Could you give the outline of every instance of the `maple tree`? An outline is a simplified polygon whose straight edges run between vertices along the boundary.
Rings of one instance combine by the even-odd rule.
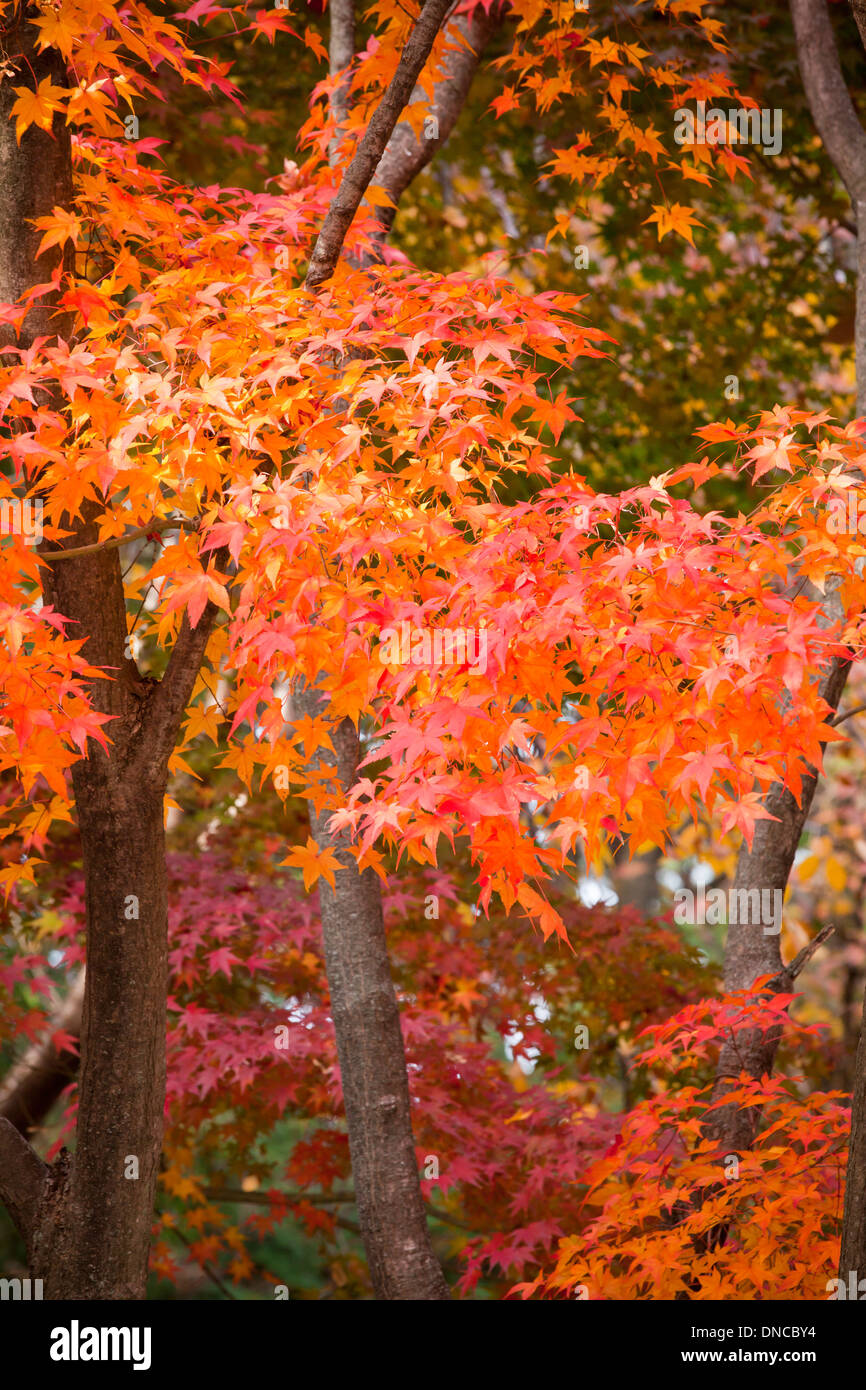
[[[158,140],[126,138],[123,112],[159,100],[161,76],[237,104],[227,63],[197,53],[192,26],[294,40],[324,59],[319,31],[285,9],[255,13],[198,3],[169,21],[138,4],[5,6],[2,137],[15,195],[5,200],[0,314],[6,498],[38,501],[44,545],[12,533],[1,548],[4,832],[16,849],[1,869],[6,892],[25,891],[72,806],[81,836],[87,963],[74,1153],[45,1164],[11,1124],[0,1124],[1,1190],[50,1297],[142,1297],[162,1142],[168,966],[183,991],[200,983],[195,953],[206,948],[209,982],[245,969],[261,988],[308,989],[322,1020],[317,1065],[334,1056],[324,1019],[333,1018],[360,1225],[377,1297],[449,1297],[426,1228],[403,1043],[385,939],[380,883],[389,867],[431,869],[447,846],[471,866],[480,915],[502,910],[505,952],[517,907],[551,949],[574,936],[545,883],[599,862],[612,836],[663,849],[684,818],[707,812],[746,841],[745,861],[765,880],[767,842],[804,816],[845,674],[861,643],[861,538],[826,527],[827,503],[859,477],[862,428],[793,405],[698,430],[706,456],[614,492],[598,489],[556,452],[577,414],[561,375],[614,351],[612,335],[586,322],[581,296],[509,280],[495,260],[443,272],[420,271],[387,243],[396,203],[458,117],[485,44],[507,26],[494,118],[594,97],[595,130],[551,145],[550,174],[600,192],[653,180],[662,190],[641,224],[692,245],[701,220],[677,184],[743,176],[749,163],[729,142],[683,147],[654,123],[652,101],[727,100],[751,108],[722,62],[723,31],[691,1],[655,7],[678,32],[670,60],[640,43],[659,15],[640,6],[616,39],[561,6],[518,0],[509,6],[373,5],[366,48],[355,44],[353,6],[333,5],[330,73],[314,88],[292,161],[262,189],[187,185],[157,166]],[[311,921],[268,926],[246,956],[192,924],[168,957],[165,787],[205,737],[246,789],[306,799],[310,824],[281,860],[319,894],[325,966],[280,955],[311,943]],[[261,1008],[206,1020],[191,997],[170,1027],[169,1097],[200,1130],[223,1046],[252,1072],[274,1053]],[[537,1138],[565,1123],[569,1102],[540,1087],[514,1143],[510,1204],[537,1203],[527,1223],[471,1249],[464,1288],[489,1264],[520,1272],[581,1214],[543,1215],[545,1187],[532,1188]],[[456,943],[448,954],[454,997],[405,1014],[429,1093],[447,1088],[435,1061],[457,1047],[478,1076],[495,1072],[488,1047],[466,1045],[450,1016],[475,1009],[478,956]],[[277,1088],[251,1117],[245,1143],[291,1099],[319,1115],[335,1096],[307,1075]],[[726,479],[735,496],[745,481],[761,498],[750,514],[705,510],[685,490]],[[732,1198],[710,1197],[669,1237],[682,1252],[708,1224],[733,1223]],[[629,1162],[653,1125],[693,1123],[686,1089],[629,1129]],[[181,1201],[200,1192],[172,1158],[187,1150],[169,1131],[167,1189]],[[739,1080],[714,1106],[741,1127],[755,1093]],[[502,1088],[484,1120],[503,1148],[512,1098]],[[801,1123],[769,1082],[760,1102],[777,1125]],[[712,1190],[709,1157],[700,1149],[688,1194]],[[778,1038],[751,1019],[752,1052],[763,1060]],[[473,634],[458,660],[441,660],[446,633]],[[700,1274],[701,1288],[744,1287],[734,1260],[730,1276]],[[792,564],[817,596],[786,589]],[[196,1250],[206,1260],[224,1247],[213,1233]],[[830,588],[839,610],[831,627],[820,598]],[[570,1286],[569,1255],[549,1288]],[[444,1132],[466,1144],[463,1120]],[[239,1246],[233,1276],[249,1269]]]

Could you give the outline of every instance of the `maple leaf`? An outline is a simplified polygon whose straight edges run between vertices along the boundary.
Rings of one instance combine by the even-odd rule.
[[[790,449],[794,436],[792,432],[781,436],[777,439],[757,444],[745,454],[746,459],[754,463],[754,480],[758,481],[763,474],[775,468],[779,468],[789,473],[793,471],[792,457],[796,462],[797,452]]]
[[[196,627],[208,602],[212,602],[225,611],[230,612],[228,595],[224,585],[210,572],[200,571],[191,574],[174,586],[171,596],[165,605],[165,612],[169,613],[177,609],[186,608],[191,628]]]
[[[748,847],[751,848],[754,836],[755,823],[759,820],[779,820],[768,812],[761,803],[760,793],[749,793],[736,803],[722,803],[721,816],[722,833],[726,833],[731,828],[735,826],[742,831]]]
[[[19,146],[23,132],[33,125],[45,130],[51,130],[55,113],[63,109],[62,103],[70,95],[66,88],[55,86],[49,76],[40,81],[36,90],[26,87],[16,87],[12,89],[18,96],[18,100],[11,107],[10,115],[16,116],[16,138]]]
[[[514,88],[506,86],[500,95],[494,98],[490,104],[496,115],[497,119],[507,112],[507,111],[520,108],[520,100]]]
[[[56,207],[50,216],[34,219],[36,227],[47,228],[36,253],[39,257],[47,249],[53,246],[62,246],[70,239],[75,246],[81,236],[82,224],[78,217],[62,207]]]
[[[282,865],[302,868],[305,889],[309,891],[321,875],[331,888],[335,889],[334,870],[340,867],[339,859],[330,848],[320,849],[314,838],[309,836],[305,847],[295,847],[286,859],[281,861]]]
[[[692,230],[693,226],[704,226],[697,218],[693,208],[675,203],[669,207],[654,204],[652,213],[644,223],[656,223],[659,242],[669,232],[674,232],[684,237],[690,244],[694,245]]]
[[[241,964],[240,958],[226,947],[221,947],[209,953],[207,957],[208,963],[211,973],[223,972],[227,978],[231,977],[233,964]]]
[[[249,26],[253,31],[253,42],[261,34],[268,38],[272,46],[277,32],[288,32],[296,38],[300,38],[296,31],[289,26],[287,12],[283,10],[273,9],[257,11],[254,19]]]

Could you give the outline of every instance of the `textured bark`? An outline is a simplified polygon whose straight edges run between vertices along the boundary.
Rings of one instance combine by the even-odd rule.
[[[314,289],[331,277],[338,261],[346,234],[401,114],[411,97],[411,93],[429,55],[441,24],[454,0],[426,0],[419,18],[410,35],[399,61],[397,70],[371,120],[354,157],[345,172],[316,241],[306,278],[307,289]]]
[[[71,621],[71,635],[84,639],[83,656],[95,666],[111,669],[113,676],[90,682],[93,708],[111,716],[109,754],[93,742],[72,772],[85,872],[87,962],[81,1036],[81,1072],[75,1157],[64,1153],[47,1169],[9,1120],[0,1121],[0,1193],[26,1243],[32,1276],[42,1278],[47,1299],[141,1299],[145,1293],[148,1248],[162,1135],[165,1082],[165,1020],[167,981],[167,906],[163,814],[168,761],[216,613],[209,603],[194,632],[185,618],[162,682],[144,678],[124,651],[128,631],[118,548],[99,546],[93,503],[80,516],[70,522],[63,549],[86,552],[51,560],[58,547],[47,547],[46,600]],[[68,79],[56,53],[37,54],[25,10],[2,37],[13,75],[0,82],[0,302],[11,302],[51,277],[51,258],[34,258],[40,234],[25,221],[70,203],[72,180],[69,133],[61,120],[48,132],[30,128],[18,146],[9,116],[13,85],[34,85],[48,76],[58,86]],[[37,335],[70,334],[70,325],[41,303],[26,318],[18,341],[28,347]]]
[[[790,0],[800,69],[811,113],[828,155],[849,193],[858,226],[855,349],[857,385],[857,415],[866,415],[866,235],[861,234],[866,224],[866,134],[855,111],[842,74],[835,38],[826,0]],[[854,5],[854,12],[859,26],[862,16],[862,6]]]
[[[59,1030],[78,1040],[80,1036],[84,987],[83,971],[75,981],[63,1003],[51,1017],[45,1036],[32,1044],[7,1074],[0,1086],[0,1116],[6,1119],[26,1138],[40,1126],[65,1087],[70,1083],[78,1068],[78,1058],[70,1052],[58,1052],[51,1038]]]
[[[165,1020],[167,985],[167,900],[163,807],[168,761],[216,611],[210,604],[194,633],[185,619],[162,683],[142,677],[133,661],[125,658],[126,618],[118,549],[95,551],[54,565],[46,587],[48,600],[87,637],[82,654],[96,666],[114,668],[116,677],[91,682],[93,707],[113,716],[109,753],[90,742],[88,758],[74,765],[72,774],[84,865],[87,962],[81,1035],[81,1069],[75,1157],[56,1165],[33,1225],[22,1233],[31,1253],[31,1276],[42,1278],[47,1299],[142,1299],[145,1294],[147,1260],[162,1140],[165,1085]],[[75,527],[69,545],[95,545],[97,531],[92,521]],[[7,1200],[6,1173],[0,1175],[0,1191]]]
[[[167,895],[164,855],[163,800],[165,778],[151,775],[144,727],[149,704],[157,685],[140,677],[134,662],[123,657],[127,628],[118,549],[55,562],[47,587],[49,599],[88,638],[83,653],[95,666],[113,668],[117,678],[93,681],[91,689],[94,706],[114,718],[109,730],[113,743],[108,754],[90,742],[88,758],[74,765],[72,773],[84,864],[87,964],[81,1043],[81,1071],[75,1156],[59,1218],[39,1245],[39,1263],[32,1273],[45,1279],[46,1297],[142,1299],[161,1145],[165,1074],[164,1040],[167,985]],[[70,544],[89,545],[98,539],[93,522],[77,527]],[[137,1158],[139,1178],[125,1178],[126,1159]]]
[[[370,868],[359,874],[346,834],[332,835],[325,826],[331,812],[318,815],[310,805],[311,831],[318,844],[333,849],[342,867],[335,873],[335,890],[320,882],[320,899],[326,967],[346,1112],[352,1169],[360,1224],[375,1294],[378,1299],[431,1300],[451,1298],[448,1287],[430,1244],[412,1133],[409,1090],[398,1006],[391,977],[378,880]],[[346,719],[330,731],[336,757],[325,751],[315,757],[316,763],[330,770],[329,782],[347,791],[354,783],[360,755],[359,737],[352,723]],[[321,717],[327,708],[319,692],[306,688],[293,697],[293,710],[297,716]]]
[[[452,132],[464,105],[486,43],[501,21],[499,16],[479,10],[471,18],[461,14],[448,26],[447,33],[459,46],[445,54],[442,65],[443,77],[436,85],[429,115],[438,122],[438,136],[418,136],[407,121],[397,123],[372,180],[389,194],[395,206],[378,211],[384,236],[393,224],[400,197],[413,180],[430,162]],[[411,94],[409,104],[425,99],[425,92],[419,86]]]
[[[354,0],[329,0],[329,69],[332,76],[347,68],[355,54],[355,17]],[[348,116],[350,104],[350,83],[344,79],[333,92],[331,99],[331,108],[337,120],[342,123]],[[340,139],[338,135],[332,142],[329,152],[333,159],[339,149]]]
[[[744,846],[740,852],[733,887],[735,892],[777,890],[784,894],[801,836],[817,787],[816,773],[803,779],[800,803],[783,787],[775,785],[764,799],[764,807],[774,819],[757,821],[751,851]],[[726,992],[746,990],[761,976],[775,977],[775,991],[789,991],[790,981],[781,964],[780,933],[765,933],[761,923],[729,923],[726,940],[724,982]],[[719,1101],[743,1071],[756,1080],[772,1072],[780,1035],[776,1029],[766,1033],[746,1029],[721,1047],[713,1099]],[[756,1112],[731,1105],[711,1111],[705,1130],[725,1154],[750,1147],[755,1137]],[[820,693],[832,709],[837,710],[851,664],[836,658],[829,662],[820,683]],[[822,621],[829,624],[838,616],[838,599],[828,585]]]
[[[345,835],[333,836],[313,803],[308,803],[312,834],[320,848],[334,850],[341,864],[334,892],[322,882],[320,892],[324,950],[341,1073],[353,1176],[362,1235],[375,1296],[385,1300],[445,1300],[451,1294],[430,1242],[414,1147],[408,1079],[398,1006],[391,977],[379,882],[373,871],[359,872]],[[306,279],[307,288],[313,288],[333,274],[351,220],[386,148],[437,34],[441,16],[428,2],[398,66],[398,72],[373,117],[355,159],[349,165],[316,244]],[[315,761],[330,769],[330,782],[345,792],[354,784],[361,756],[359,735],[346,719],[330,731],[336,755],[318,754]],[[354,19],[352,0],[341,0],[332,11],[330,57],[332,75],[346,67],[353,55]],[[328,703],[321,693],[304,687],[293,696],[294,715],[328,716]],[[348,91],[342,83],[332,99],[338,120],[348,115]],[[333,142],[329,153],[333,164],[339,161],[339,142]]]
[[[757,822],[751,852],[744,847],[739,856],[734,885],[734,890],[785,890],[804,825],[814,797],[817,777],[804,778],[800,805],[788,790],[775,786],[765,800],[765,809],[778,820]],[[746,990],[761,976],[774,976],[776,993],[790,990],[791,977],[783,970],[780,952],[780,934],[765,933],[761,924],[731,923],[727,931],[724,983],[726,992]],[[720,1099],[744,1070],[755,1079],[771,1073],[780,1036],[775,1030],[766,1033],[746,1029],[721,1048],[713,1099]],[[706,1130],[725,1153],[749,1148],[755,1136],[756,1111],[731,1105],[712,1112]],[[848,667],[834,661],[822,686],[823,697],[836,709],[847,677]]]
[[[859,1277],[866,1277],[866,997],[864,997],[863,1021],[856,1056],[854,1085],[852,1099],[852,1120],[846,1180],[845,1200],[839,1266],[839,1276],[847,1285],[849,1272],[856,1271]]]
[[[858,414],[866,414],[866,233],[866,138],[844,82],[826,0],[790,0],[800,68],[811,113],[828,154],[850,194],[858,224],[858,259],[855,346]],[[805,782],[800,806],[790,794],[777,787],[770,792],[764,805],[778,820],[758,822],[752,851],[741,851],[734,888],[785,889],[803,827],[814,797],[816,777]],[[746,989],[761,975],[774,975],[773,989],[787,989],[790,984],[790,968],[782,972],[778,935],[765,934],[759,925],[729,926],[725,967],[725,985],[728,990]],[[716,1096],[721,1097],[741,1070],[756,1078],[772,1071],[779,1035],[744,1034],[723,1049],[718,1068]],[[748,1148],[754,1139],[755,1123],[752,1112],[729,1106],[715,1112],[706,1127],[724,1152]],[[850,664],[837,658],[829,665],[822,678],[822,694],[833,710],[838,708]],[[845,1228],[864,1230],[864,1216],[847,1211],[858,1189],[853,1183],[846,1205]],[[828,589],[825,611],[828,623],[835,616],[833,589]],[[866,1181],[860,1181],[861,1201],[866,1192]],[[860,1254],[866,1266],[866,1247]]]
[[[790,0],[801,72],[812,115],[829,155],[849,191],[855,207],[866,209],[866,138],[844,85],[826,0]],[[740,852],[734,889],[785,889],[817,781],[812,777],[804,783],[801,806],[789,793],[775,787],[769,794],[764,805],[777,820],[758,822],[752,849]],[[760,926],[741,924],[728,927],[724,980],[727,990],[747,989],[758,975],[776,974],[781,968],[778,935],[765,934]],[[739,1038],[737,1048],[725,1047],[720,1058],[717,1094],[743,1069],[756,1078],[772,1069],[777,1041],[748,1036]],[[866,237],[858,237],[858,264],[856,350],[858,412],[866,411]],[[726,1150],[748,1146],[754,1133],[751,1117],[730,1107],[715,1113],[711,1131]],[[834,660],[823,677],[822,694],[834,710],[838,707],[850,665],[843,660]],[[828,590],[827,620],[833,619],[833,593]]]
[[[52,48],[38,54],[35,47],[37,32],[28,22],[28,15],[42,12],[24,5],[0,31],[0,46],[13,75],[0,79],[0,302],[15,302],[35,284],[48,282],[62,257],[57,248],[51,248],[37,260],[35,255],[43,234],[30,220],[51,213],[55,205],[69,206],[72,194],[71,148],[70,129],[57,119],[50,133],[32,126],[23,133],[19,146],[9,111],[17,98],[12,87],[29,86],[33,89],[47,78],[56,86],[66,85],[67,79],[62,59]],[[68,332],[69,318],[58,318],[53,309],[58,296],[52,292],[29,312],[19,341],[28,346],[35,337]],[[1,324],[0,345],[16,341],[13,326]],[[72,256],[71,243],[67,244],[66,257]]]
[[[0,1117],[0,1193],[11,1218],[25,1242],[29,1264],[33,1263],[34,1244],[42,1203],[49,1177],[50,1170],[36,1154],[28,1142],[8,1120]]]

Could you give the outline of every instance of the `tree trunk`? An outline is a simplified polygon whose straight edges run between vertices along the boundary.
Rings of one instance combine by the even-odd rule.
[[[375,1294],[378,1299],[430,1300],[451,1298],[448,1287],[430,1243],[414,1148],[408,1081],[399,1012],[390,971],[378,877],[371,869],[359,872],[345,833],[335,836],[326,829],[330,811],[319,814],[310,803],[311,831],[319,846],[333,849],[342,867],[335,873],[335,890],[320,880],[320,899],[326,968],[340,1065],[353,1176],[361,1230]],[[330,731],[336,757],[324,751],[314,761],[331,770],[331,783],[346,792],[354,783],[361,754],[358,735],[350,720],[344,720]],[[308,688],[292,698],[295,715],[320,718],[326,705],[319,693]]]
[[[107,761],[101,777],[91,762],[78,765],[76,783],[86,884],[87,974],[82,1025],[82,1063],[75,1152],[62,1222],[44,1239],[38,1238],[33,1276],[44,1278],[46,1298],[143,1299],[162,1139],[165,1086],[165,1028],[167,981],[167,909],[162,790],[137,785]]]
[[[126,609],[118,549],[99,550],[94,519],[100,508],[89,502],[78,519],[64,518],[72,534],[47,554],[46,599],[71,622],[72,636],[85,639],[82,654],[92,665],[111,670],[113,677],[90,682],[93,708],[111,716],[108,754],[91,740],[87,758],[73,765],[72,778],[82,843],[86,900],[86,973],[82,1024],[79,1108],[74,1159],[64,1152],[49,1169],[10,1121],[0,1118],[0,1192],[26,1244],[32,1277],[42,1278],[47,1299],[141,1299],[145,1295],[148,1251],[161,1146],[165,1087],[165,1021],[167,982],[167,909],[163,808],[168,763],[217,610],[209,603],[194,632],[185,618],[161,683],[141,676],[134,661],[126,656]],[[18,146],[9,114],[15,85],[68,82],[59,54],[35,51],[35,34],[23,11],[4,37],[6,60],[15,73],[0,82],[0,301],[10,303],[51,276],[52,256],[35,259],[40,233],[27,220],[71,204],[72,177],[69,131],[57,118],[50,133],[30,127]],[[69,320],[52,318],[48,300],[28,312],[18,341],[28,347],[38,335],[71,337]],[[62,550],[90,545],[93,553],[64,559]]]
[[[790,0],[803,85],[814,121],[829,157],[850,194],[858,228],[855,351],[858,416],[866,415],[866,150],[866,137],[844,82],[826,0]],[[805,780],[800,806],[789,793],[774,787],[765,804],[777,821],[759,821],[752,850],[741,852],[734,888],[785,889],[801,834],[813,799],[817,778]],[[841,1271],[866,1268],[866,1082],[866,1052],[862,1036],[857,1061],[851,1155],[845,1207]],[[780,973],[779,935],[767,934],[754,925],[729,926],[724,981],[728,990],[745,989],[760,975]],[[772,1070],[778,1040],[776,1036],[740,1035],[736,1050],[726,1046],[720,1058],[716,1095],[722,1094],[742,1069],[755,1079]],[[751,1113],[730,1105],[714,1113],[709,1129],[723,1151],[747,1148],[755,1136]],[[823,677],[822,694],[833,710],[838,708],[850,665],[839,658],[831,663]],[[832,591],[827,592],[827,621],[834,616]],[[862,34],[863,5],[852,4]],[[781,988],[787,972],[781,972]]]
[[[852,1099],[852,1119],[847,1170],[842,1234],[839,1264],[839,1276],[848,1288],[849,1272],[856,1271],[858,1279],[866,1276],[866,996],[864,996],[863,1022],[856,1056],[854,1085]]]
[[[784,894],[802,831],[816,791],[817,777],[803,778],[800,806],[788,790],[775,786],[765,800],[765,807],[776,820],[757,822],[751,851],[744,847],[739,855],[733,891],[773,889]],[[728,924],[726,943],[724,981],[727,994],[747,989],[761,976],[783,977],[779,932],[766,932],[760,923],[741,922]],[[755,1079],[771,1073],[779,1040],[778,1031],[745,1030],[723,1045],[719,1058],[714,1098],[719,1100],[744,1070]],[[750,1147],[755,1135],[756,1111],[731,1105],[713,1111],[706,1127],[709,1134],[726,1154]],[[836,660],[830,664],[822,686],[822,696],[836,710],[850,668]]]
[[[320,897],[326,965],[341,1072],[354,1184],[363,1238],[375,1294],[380,1299],[434,1300],[450,1298],[450,1291],[431,1247],[414,1149],[408,1080],[399,1013],[390,972],[379,881],[371,869],[360,874],[343,836],[333,837],[326,828],[329,813],[319,814],[310,801],[311,832],[320,849],[332,848],[341,862],[334,892],[322,881]],[[388,190],[395,202],[453,128],[477,67],[481,46],[494,25],[485,16],[469,32],[477,47],[448,57],[445,80],[436,88],[439,139],[419,142],[400,121],[449,5],[446,0],[427,0],[394,76],[341,183],[311,257],[306,286],[312,290],[333,274],[350,221],[368,185],[375,180]],[[344,793],[354,784],[361,755],[358,733],[347,719],[330,731],[337,757],[320,755]],[[347,65],[354,52],[354,10],[352,0],[337,0],[331,10],[331,75]],[[327,702],[319,692],[305,689],[292,698],[295,714],[327,715]],[[346,84],[339,85],[332,99],[338,118],[345,119],[349,105]],[[340,153],[335,143],[329,152],[334,162]],[[466,22],[456,21],[465,38]]]

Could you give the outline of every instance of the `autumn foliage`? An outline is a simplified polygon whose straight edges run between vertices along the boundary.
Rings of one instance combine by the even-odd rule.
[[[698,823],[725,848],[751,843],[774,784],[794,794],[842,736],[813,676],[833,658],[856,659],[861,650],[864,536],[827,526],[828,511],[861,477],[864,423],[773,400],[702,427],[646,478],[610,492],[568,452],[569,430],[591,415],[591,368],[617,359],[614,325],[593,323],[587,295],[539,287],[491,251],[440,274],[381,242],[387,191],[370,183],[332,276],[314,290],[305,281],[316,239],[417,19],[414,6],[383,0],[364,16],[371,32],[347,69],[314,84],[293,159],[255,189],[182,183],[164,163],[158,137],[129,138],[126,123],[177,85],[242,112],[244,96],[210,38],[240,37],[326,60],[321,28],[304,6],[255,11],[203,1],[161,16],[140,3],[37,3],[38,47],[59,53],[70,81],[15,85],[15,139],[62,122],[73,128],[74,200],[38,219],[44,280],[1,309],[0,407],[6,456],[0,499],[39,502],[43,540],[8,533],[0,547],[0,758],[4,888],[10,931],[0,963],[0,993],[9,1048],[42,1035],[54,994],[84,962],[84,881],[75,858],[70,768],[95,745],[112,750],[112,721],[92,704],[93,679],[83,636],[46,598],[47,555],[86,517],[102,549],[123,547],[129,657],[156,680],[182,630],[218,610],[172,757],[166,807],[201,819],[168,856],[170,973],[166,1131],[151,1272],[172,1280],[186,1258],[234,1282],[277,1280],[255,1248],[290,1218],[305,1228],[345,1296],[370,1294],[363,1262],[340,1239],[353,1182],[316,894],[342,871],[337,854],[317,843],[298,808],[306,799],[380,879],[408,1069],[416,1153],[437,1250],[463,1296],[740,1299],[820,1298],[835,1269],[849,1112],[844,1091],[807,1083],[825,1035],[787,992],[722,995],[716,966],[675,928],[669,913],[583,905],[577,887],[621,846],[673,856]],[[698,100],[754,107],[725,66],[725,32],[701,0],[634,6],[617,41],[568,5],[512,0],[487,120],[503,131],[540,112],[557,126],[541,176],[587,200],[652,194],[642,226],[668,247],[708,232],[686,190],[752,179],[750,160],[730,142],[680,147],[659,114]],[[759,1113],[758,1140],[731,1168],[706,1133],[720,1043],[744,1030],[782,1029],[784,1069],[758,1080],[744,1074],[723,1100]],[[316,761],[345,717],[363,732],[364,761],[350,791],[333,786]],[[419,85],[429,100],[459,42],[442,32]],[[23,347],[15,337],[35,305],[49,305],[60,329]],[[302,681],[327,695],[328,718],[294,717],[291,697]],[[470,632],[475,656],[443,663],[427,636]],[[296,1126],[288,1158],[268,1156],[267,1140],[287,1117]],[[75,1130],[76,1086],[70,1083],[52,1152]],[[571,232],[571,211],[556,212],[546,256]],[[402,117],[421,139],[427,105],[417,98]],[[231,788],[216,809],[194,785]],[[585,1059],[574,1042],[581,1025],[593,1040]]]

